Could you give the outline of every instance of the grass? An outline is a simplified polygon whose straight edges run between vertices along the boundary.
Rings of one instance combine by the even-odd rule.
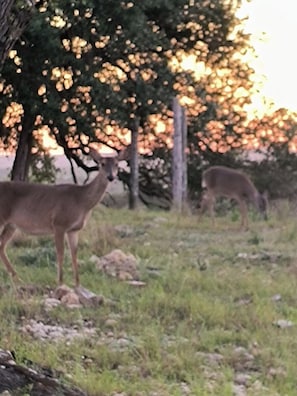
[[[38,295],[19,298],[13,291],[4,268],[0,269],[3,281],[0,302],[1,338],[0,347],[14,350],[18,362],[32,361],[60,372],[65,379],[79,386],[91,396],[122,394],[134,396],[155,395],[159,396],[210,395],[230,396],[236,393],[237,375],[248,375],[248,381],[244,385],[246,395],[296,395],[297,345],[296,337],[297,311],[296,223],[293,214],[288,209],[273,211],[267,223],[252,218],[249,232],[238,231],[238,217],[232,213],[219,218],[214,230],[208,217],[199,220],[194,216],[162,212],[107,209],[100,207],[95,211],[86,228],[81,234],[79,252],[81,281],[83,286],[114,301],[101,307],[71,310],[61,306],[49,311],[43,310],[42,291],[56,286],[55,256],[53,244],[50,239],[20,238],[9,247],[9,255],[18,272],[26,283],[38,285],[41,291]],[[97,272],[90,260],[91,255],[103,255],[116,248],[136,256],[142,280],[146,282],[146,287],[137,288]],[[96,328],[96,336],[69,342],[49,342],[37,340],[19,332],[23,321],[30,318],[54,324],[81,327],[87,322]],[[65,265],[65,280],[68,285],[74,285],[68,256]],[[293,327],[280,328],[274,324],[281,319],[293,322]]]

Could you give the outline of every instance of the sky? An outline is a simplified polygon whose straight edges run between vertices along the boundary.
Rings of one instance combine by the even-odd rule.
[[[249,18],[246,24],[246,30],[252,34],[252,43],[258,55],[258,59],[252,64],[257,73],[266,75],[265,82],[261,94],[274,102],[276,108],[283,107],[287,108],[293,111],[297,111],[297,52],[295,43],[297,38],[297,0],[252,0],[244,5],[239,15],[247,15]],[[265,38],[263,41],[263,32],[265,32]],[[259,102],[255,101],[259,107]]]

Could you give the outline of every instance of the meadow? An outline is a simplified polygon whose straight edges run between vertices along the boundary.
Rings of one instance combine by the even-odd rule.
[[[236,210],[219,217],[215,229],[207,216],[199,220],[196,215],[157,211],[117,209],[100,206],[96,208],[86,228],[80,235],[79,253],[81,282],[84,287],[104,297],[106,301],[101,307],[71,308],[61,305],[47,311],[44,305],[44,294],[56,287],[55,246],[49,237],[40,239],[19,235],[9,247],[8,253],[24,283],[38,286],[38,292],[23,297],[14,291],[4,267],[0,266],[0,275],[2,280],[0,304],[0,348],[14,351],[17,363],[24,364],[29,361],[57,371],[65,383],[76,385],[91,396],[181,396],[194,395],[243,396],[248,395],[271,396],[282,395],[295,396],[297,392],[297,343],[296,338],[297,308],[296,278],[297,274],[296,257],[297,224],[294,211],[287,202],[270,209],[269,221],[265,222],[250,214],[250,230],[239,231],[239,217]],[[117,248],[136,257],[142,287],[138,287],[98,271],[90,258],[94,255],[100,257]],[[31,320],[81,330],[93,328],[93,335],[71,339],[42,340],[23,332],[22,327]],[[73,286],[70,258],[67,254],[65,265],[65,284]]]

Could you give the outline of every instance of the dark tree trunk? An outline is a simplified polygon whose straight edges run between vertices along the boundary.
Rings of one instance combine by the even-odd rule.
[[[139,119],[135,118],[132,125],[131,132],[131,150],[130,169],[131,171],[130,178],[129,205],[129,209],[136,209],[138,205],[139,193],[139,175],[138,152],[138,145],[139,123]]]
[[[13,47],[15,43],[19,38],[25,29],[30,20],[35,9],[34,1],[28,2],[24,1],[24,4],[20,4],[16,5],[16,0],[1,0],[0,3],[0,71],[9,52]]]
[[[13,165],[11,179],[15,181],[23,181],[27,180],[28,176],[30,162],[33,137],[32,133],[34,125],[34,121],[30,113],[26,115],[26,111],[23,118],[22,129],[20,133],[19,138],[15,159]]]

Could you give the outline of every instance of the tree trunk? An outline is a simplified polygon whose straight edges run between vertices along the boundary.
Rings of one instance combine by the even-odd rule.
[[[18,6],[16,0],[0,0],[0,7],[0,71],[10,51],[25,29],[31,18],[32,14],[35,10],[35,1],[27,2],[25,0],[23,4],[19,3]]]
[[[138,152],[138,145],[139,123],[139,119],[135,118],[132,125],[131,132],[131,150],[130,169],[131,171],[130,178],[129,205],[129,209],[136,209],[138,205],[139,191],[139,175]]]
[[[19,136],[18,146],[16,152],[16,154],[13,165],[11,179],[15,181],[24,181],[28,179],[28,176],[30,161],[33,137],[32,133],[34,125],[34,121],[30,113],[26,115],[26,110],[24,114],[22,126],[22,129]]]
[[[182,167],[183,165],[182,174],[182,201],[183,209],[186,204],[188,196],[188,181],[187,160],[187,121],[186,112],[184,107],[182,107],[182,132],[181,130],[182,136]]]
[[[182,208],[183,192],[183,150],[182,127],[182,109],[179,103],[177,98],[173,98],[173,103],[174,121],[173,152],[172,180],[173,209],[180,212]]]
[[[180,212],[186,207],[187,195],[187,159],[186,155],[187,141],[187,121],[186,117],[185,110],[179,103],[177,98],[174,98],[173,102],[174,122],[173,150],[172,181],[172,198],[173,196],[172,208]]]

